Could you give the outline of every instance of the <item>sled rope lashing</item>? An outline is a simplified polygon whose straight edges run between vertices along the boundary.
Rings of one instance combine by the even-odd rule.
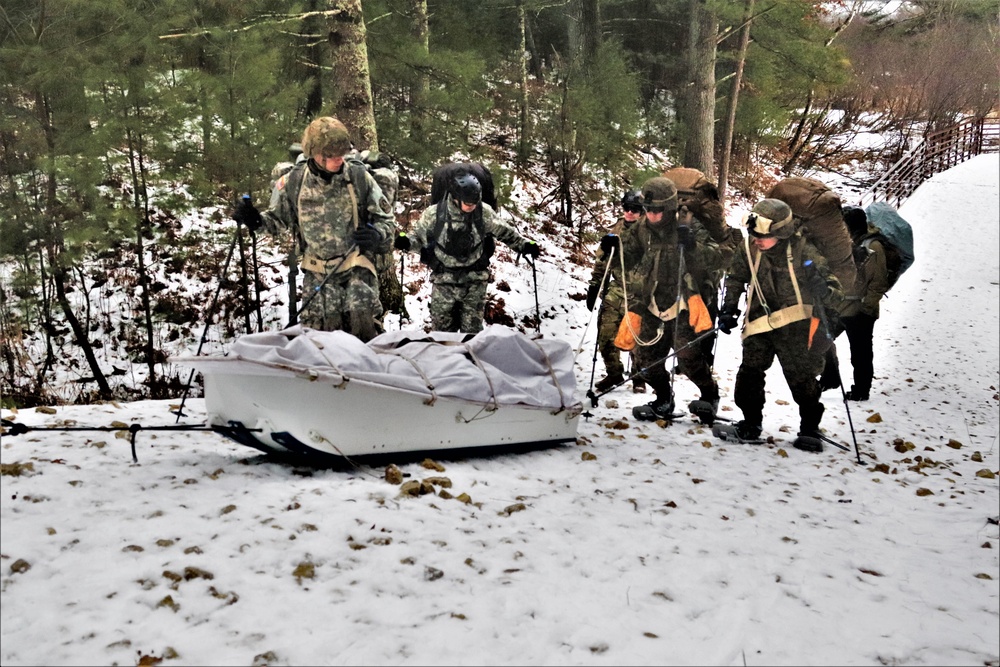
[[[376,479],[382,479],[382,476],[367,470],[357,463],[349,456],[344,453],[338,446],[323,435],[315,431],[309,431],[310,438],[316,442],[324,442],[331,446],[336,452],[356,470],[360,473],[367,475]]]
[[[322,345],[311,337],[308,338],[319,351],[321,356],[329,363],[331,368],[342,378],[341,382],[333,386],[334,388],[341,389],[345,387],[350,380],[350,379],[336,364],[333,360],[328,357]]]
[[[416,370],[423,380],[431,396],[423,401],[425,405],[433,406],[438,398],[433,384],[417,362],[412,358],[395,351],[396,355],[410,363],[412,367]]]
[[[491,414],[499,409],[499,404],[496,396],[496,392],[491,378],[482,363],[467,342],[462,344],[466,352],[475,365],[482,371],[489,387],[492,403],[491,407],[487,401],[472,417],[468,418],[462,417],[460,413],[457,418],[466,423],[476,420],[484,411]]]
[[[563,398],[563,393],[562,388],[555,373],[553,365],[549,356],[537,341],[531,338],[531,342],[537,347],[545,362],[548,372],[553,384],[559,393],[560,401],[560,408],[549,414],[557,415],[564,411],[566,408]]]

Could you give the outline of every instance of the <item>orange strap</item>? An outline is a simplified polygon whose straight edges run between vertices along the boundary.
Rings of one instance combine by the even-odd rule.
[[[641,316],[637,313],[629,311],[624,316],[621,322],[616,336],[614,340],[615,347],[624,351],[632,351],[636,346],[636,333],[640,330],[641,324]]]
[[[704,302],[701,296],[696,294],[688,298],[687,303],[689,314],[689,322],[696,334],[711,329],[713,325],[712,319]]]
[[[808,340],[808,344],[807,349],[811,349],[815,332],[817,331],[820,319],[816,317],[812,317],[810,322],[810,326]]]

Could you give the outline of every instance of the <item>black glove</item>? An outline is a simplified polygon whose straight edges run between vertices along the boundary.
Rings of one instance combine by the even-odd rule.
[[[539,257],[541,250],[540,246],[536,242],[532,241],[528,241],[522,248],[521,253],[528,257],[535,258]]]
[[[353,232],[352,241],[363,251],[373,251],[380,245],[383,239],[381,233],[375,228],[369,224],[364,227],[358,229]]]
[[[723,306],[718,315],[717,327],[723,334],[729,334],[737,325],[740,313],[739,309],[731,306]]]
[[[818,301],[822,302],[828,293],[829,287],[825,279],[816,271],[812,271],[807,274],[805,282],[806,288],[813,297]]]
[[[411,250],[412,244],[409,238],[405,233],[401,232],[395,237],[394,244],[394,248],[405,252]]]
[[[613,249],[617,249],[619,244],[617,235],[613,234],[606,234],[601,240],[600,245],[600,249],[605,255],[610,254]]]
[[[677,231],[679,245],[683,247],[686,250],[692,250],[695,245],[695,237],[690,227],[686,225],[679,225]]]
[[[594,307],[595,307],[600,288],[600,284],[591,284],[588,289],[586,301],[586,304],[589,311],[593,311]]]
[[[245,225],[250,231],[255,232],[263,226],[263,220],[261,214],[252,203],[249,195],[243,195],[237,203],[232,217],[237,223]]]

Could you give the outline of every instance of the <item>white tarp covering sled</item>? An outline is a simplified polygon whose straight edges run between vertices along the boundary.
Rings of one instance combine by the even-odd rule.
[[[184,357],[172,361],[194,366],[204,375],[206,404],[210,425],[245,444],[268,451],[349,456],[382,453],[573,441],[581,406],[574,396],[573,352],[569,344],[558,340],[534,340],[507,327],[491,326],[474,336],[440,332],[398,331],[381,335],[366,344],[344,332],[324,332],[295,327],[276,333],[251,334],[240,338],[225,357]]]

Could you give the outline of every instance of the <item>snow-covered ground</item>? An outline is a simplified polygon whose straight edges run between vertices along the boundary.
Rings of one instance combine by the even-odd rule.
[[[471,503],[436,496],[403,497],[378,468],[310,469],[274,462],[208,432],[139,431],[136,442],[139,463],[132,465],[126,433],[40,431],[3,437],[0,512],[0,664],[183,664],[443,664],[1000,665],[1000,573],[998,451],[1000,364],[1000,237],[1000,155],[975,158],[926,182],[900,210],[914,226],[917,262],[886,298],[877,328],[876,379],[871,402],[849,404],[863,463],[856,460],[847,412],[836,391],[825,394],[827,433],[853,450],[808,454],[790,447],[799,420],[776,363],[770,374],[764,427],[775,443],[758,446],[723,444],[692,419],[662,427],[633,421],[630,408],[645,398],[620,390],[604,398],[573,444],[532,453],[438,461],[443,473],[414,462],[400,465],[409,478],[448,477],[452,496],[468,493]],[[594,328],[584,304],[567,296],[584,291],[585,270],[567,267],[556,247],[537,267],[544,334],[578,345],[578,394],[582,397],[590,383]],[[29,426],[174,424],[167,401],[2,412]],[[740,417],[730,400],[740,355],[738,335],[720,337],[716,368],[723,394],[723,416]],[[531,272],[522,265],[503,267],[508,311],[534,313]],[[676,389],[680,406],[696,396],[694,385],[680,377]],[[203,418],[204,402],[188,400],[192,424]],[[843,343],[842,372],[850,377],[849,355]]]

